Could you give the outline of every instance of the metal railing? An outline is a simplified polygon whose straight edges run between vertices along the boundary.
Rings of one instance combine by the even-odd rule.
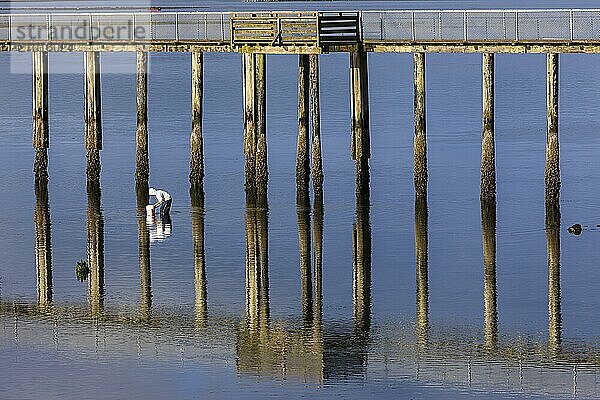
[[[62,14],[0,14],[0,40],[9,41],[89,42],[93,41],[128,42],[145,41],[175,41],[226,42],[230,41],[230,14],[214,12],[187,12],[183,13],[167,12],[155,12],[151,13],[104,13],[82,14],[78,13]]]
[[[600,41],[600,9],[555,9],[551,10],[426,10],[404,11],[357,11],[360,22],[360,40],[400,42],[439,41],[473,41],[477,42],[492,41],[518,42],[523,41]],[[201,12],[172,12],[120,13],[0,14],[0,41],[42,42],[137,42],[165,41],[231,43],[232,17],[237,13]],[[290,12],[273,12],[274,25],[279,21],[289,24]],[[294,34],[312,36],[313,26],[299,28],[292,24],[290,29],[299,31]],[[319,17],[327,13],[314,12]]]
[[[438,10],[416,11],[365,11],[361,13],[363,40],[404,41],[506,41],[512,42],[525,41],[600,41],[600,9],[555,9],[553,10]]]

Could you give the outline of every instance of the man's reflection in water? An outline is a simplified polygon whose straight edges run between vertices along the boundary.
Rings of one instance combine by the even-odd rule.
[[[146,221],[150,236],[150,243],[161,242],[165,240],[171,235],[172,231],[172,221],[169,213],[166,213],[162,215],[153,215],[147,214]]]

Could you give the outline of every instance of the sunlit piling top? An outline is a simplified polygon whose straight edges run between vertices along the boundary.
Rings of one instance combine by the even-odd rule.
[[[198,12],[138,12],[38,13],[0,14],[0,49],[4,51],[80,51],[91,50],[114,51],[130,51],[141,49],[152,51],[199,51],[285,53],[319,53],[349,51],[361,45],[366,51],[385,52],[545,52],[571,52],[594,53],[600,50],[600,9],[547,9],[543,10],[410,10],[358,11]]]

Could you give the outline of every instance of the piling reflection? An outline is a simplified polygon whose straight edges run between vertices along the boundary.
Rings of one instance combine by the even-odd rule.
[[[323,241],[323,220],[324,216],[323,203],[323,197],[319,194],[315,194],[313,214],[313,255],[314,277],[314,294],[313,303],[314,309],[313,314],[313,318],[315,330],[322,331],[322,313],[322,303],[323,299],[322,286],[323,275],[322,277]]]
[[[256,207],[257,200],[251,195],[247,195],[246,206],[245,234],[246,246],[245,264],[246,284],[246,320],[237,338],[237,362],[238,370],[245,372],[254,372],[260,375],[264,372],[275,370],[276,356],[273,352],[270,341],[272,336],[269,330],[269,314],[268,247],[268,213],[266,209]]]
[[[152,301],[151,276],[150,259],[150,233],[147,225],[146,206],[149,202],[148,185],[147,181],[141,180],[136,184],[137,206],[137,212],[139,252],[140,286],[140,313],[143,318],[148,318],[150,312]]]
[[[357,187],[356,215],[356,219],[353,227],[353,315],[355,331],[366,338],[370,329],[371,319],[371,237],[370,214],[370,198],[368,182]],[[368,177],[368,170],[366,174]]]
[[[104,221],[101,208],[101,191],[99,181],[88,181],[87,191],[88,195],[87,222],[87,260],[89,271],[89,300],[90,310],[92,314],[97,314],[103,310],[104,296]]]
[[[35,186],[36,205],[34,213],[35,243],[35,255],[37,283],[37,300],[39,305],[48,305],[52,300],[52,265],[51,242],[51,223],[49,207],[48,190],[47,186],[48,184],[47,179],[36,179]]]
[[[315,204],[314,232],[311,232],[310,203],[298,206],[298,231],[300,255],[303,326],[292,328],[280,322],[271,321],[269,311],[268,254],[268,217],[266,209],[258,208],[248,205],[246,216],[246,280],[247,314],[245,323],[237,334],[237,366],[238,372],[270,377],[289,378],[306,382],[322,382],[325,374],[326,354],[322,322],[322,233],[323,209],[322,198],[317,198]],[[314,244],[314,276],[311,267],[311,236]],[[332,359],[339,360],[337,350]]]
[[[204,240],[205,228],[204,226],[205,220],[204,199],[203,188],[195,186],[190,190],[191,198],[191,215],[193,243],[194,265],[195,303],[195,318],[197,327],[201,328],[206,325],[207,315],[207,294],[205,264],[205,253]]]
[[[428,212],[427,195],[423,196],[417,196],[415,199],[415,247],[416,269],[416,322],[415,331],[417,342],[422,348],[428,343],[429,337],[429,315],[428,292]]]
[[[549,348],[552,354],[557,354],[561,351],[562,333],[561,301],[560,278],[560,227],[561,221],[560,206],[558,202],[546,202],[546,231],[547,249],[548,271],[548,301],[549,323]]]
[[[298,202],[297,207],[299,249],[300,257],[301,294],[302,304],[302,313],[303,319],[308,325],[313,319],[313,300],[312,279],[311,256],[311,235],[310,198],[301,196],[297,198]]]
[[[487,350],[493,350],[497,348],[498,333],[497,322],[497,301],[496,278],[496,205],[495,198],[491,200],[482,200],[481,205],[482,235],[483,249],[484,271],[484,338]]]
[[[260,328],[268,326],[269,316],[269,289],[268,266],[268,212],[266,208],[259,208],[255,207],[257,199],[251,199],[247,201],[246,218],[246,306],[248,325],[250,329],[255,331]]]

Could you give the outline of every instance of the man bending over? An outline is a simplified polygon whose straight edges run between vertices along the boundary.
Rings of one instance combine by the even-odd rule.
[[[149,196],[156,196],[157,202],[152,205],[156,211],[156,208],[160,207],[160,215],[168,215],[171,207],[172,200],[171,195],[167,192],[163,190],[157,189],[150,187],[149,190]]]

